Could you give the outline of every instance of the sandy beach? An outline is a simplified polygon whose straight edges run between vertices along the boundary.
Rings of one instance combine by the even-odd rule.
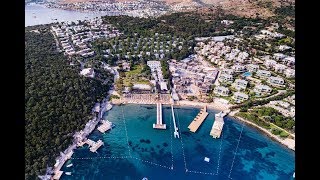
[[[188,106],[199,107],[203,108],[201,107],[207,106],[207,108],[212,109],[218,110],[221,111],[225,111],[229,109],[229,106],[218,102],[206,103],[192,101],[182,100],[177,103],[177,105],[184,106]]]

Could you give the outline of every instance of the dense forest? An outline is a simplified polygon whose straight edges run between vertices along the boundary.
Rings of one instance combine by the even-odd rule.
[[[105,22],[113,24],[121,31],[127,34],[133,35],[135,33],[146,36],[156,33],[170,34],[174,36],[180,36],[186,38],[192,39],[195,37],[204,36],[208,36],[227,35],[231,33],[224,28],[224,27],[220,22],[221,19],[207,20],[201,17],[199,14],[190,12],[180,12],[176,13],[173,13],[169,15],[165,15],[158,18],[143,18],[124,16],[125,15],[113,17],[109,16],[104,17]]]
[[[91,118],[91,110],[95,102],[102,100],[106,95],[110,85],[104,85],[98,80],[83,77],[79,75],[79,67],[69,65],[67,58],[62,54],[57,52],[52,34],[48,30],[48,26],[42,26],[39,33],[30,31],[30,28],[26,28],[25,33],[25,179],[36,179],[38,175],[44,173],[47,165],[51,166],[55,163],[54,161],[58,154],[70,145],[72,140],[72,135],[74,132],[84,128],[85,123]],[[39,28],[40,26],[32,28]]]

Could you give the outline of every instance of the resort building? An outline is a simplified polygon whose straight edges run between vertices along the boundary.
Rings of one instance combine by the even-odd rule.
[[[269,77],[268,82],[272,84],[273,85],[284,85],[284,81],[283,78],[279,77],[277,77],[271,76],[273,77]]]
[[[259,84],[261,85],[256,85],[254,89],[254,91],[256,94],[257,95],[267,94],[271,93],[272,89],[273,88],[268,87],[270,86]]]
[[[289,46],[285,45],[280,45],[279,48],[280,51],[284,51],[289,49],[293,49]]]
[[[167,83],[163,81],[161,82],[160,83],[160,89],[163,91],[167,91],[168,90]]]
[[[251,64],[247,65],[247,70],[250,72],[256,72],[259,68],[259,66],[255,64]]]
[[[228,88],[223,86],[219,86],[215,87],[213,92],[218,95],[223,96],[228,96],[229,92],[230,92]]]
[[[236,79],[234,83],[233,82],[233,87],[239,91],[244,90],[246,89],[248,82],[245,80],[240,79]]]
[[[262,78],[267,78],[271,76],[271,72],[270,71],[262,70],[258,70],[256,74],[258,74],[256,75]]]
[[[161,67],[160,61],[147,61],[147,65],[152,69],[162,68]]]
[[[219,82],[233,82],[233,76],[231,75],[225,74],[221,74],[219,77]]]
[[[149,90],[147,91],[151,90],[151,86],[146,84],[134,84],[132,88],[132,89],[141,90]]]
[[[89,77],[94,78],[95,74],[95,73],[93,68],[87,68],[83,69],[80,73],[82,75],[86,77]]]
[[[277,64],[273,67],[275,68],[275,72],[281,73],[285,72],[283,71],[288,67],[282,64]]]
[[[281,60],[285,58],[287,56],[285,54],[279,53],[275,53],[274,55],[273,53],[273,58],[276,60]]]
[[[275,60],[267,59],[264,64],[267,68],[274,68],[277,63]]]
[[[295,77],[295,70],[293,69],[286,69],[284,73],[288,79],[289,78]]]
[[[248,100],[249,96],[247,94],[240,92],[235,92],[232,98],[234,99],[236,103],[240,103],[246,100]]]
[[[289,66],[295,65],[295,57],[288,56],[282,60],[283,62],[284,63],[285,63]]]
[[[221,74],[225,74],[232,75],[234,74],[234,70],[232,69],[223,69],[221,72]]]
[[[246,70],[245,66],[237,64],[233,66],[232,65],[232,69],[236,72],[244,72]]]

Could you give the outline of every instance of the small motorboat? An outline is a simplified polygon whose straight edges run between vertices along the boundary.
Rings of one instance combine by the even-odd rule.
[[[64,174],[68,175],[71,175],[71,172],[67,172]]]
[[[70,167],[74,165],[71,163],[72,164],[69,164],[65,167]]]

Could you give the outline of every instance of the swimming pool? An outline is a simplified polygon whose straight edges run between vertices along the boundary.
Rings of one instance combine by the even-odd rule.
[[[243,73],[243,76],[248,77],[248,76],[252,76],[252,73],[250,72],[247,72]]]

